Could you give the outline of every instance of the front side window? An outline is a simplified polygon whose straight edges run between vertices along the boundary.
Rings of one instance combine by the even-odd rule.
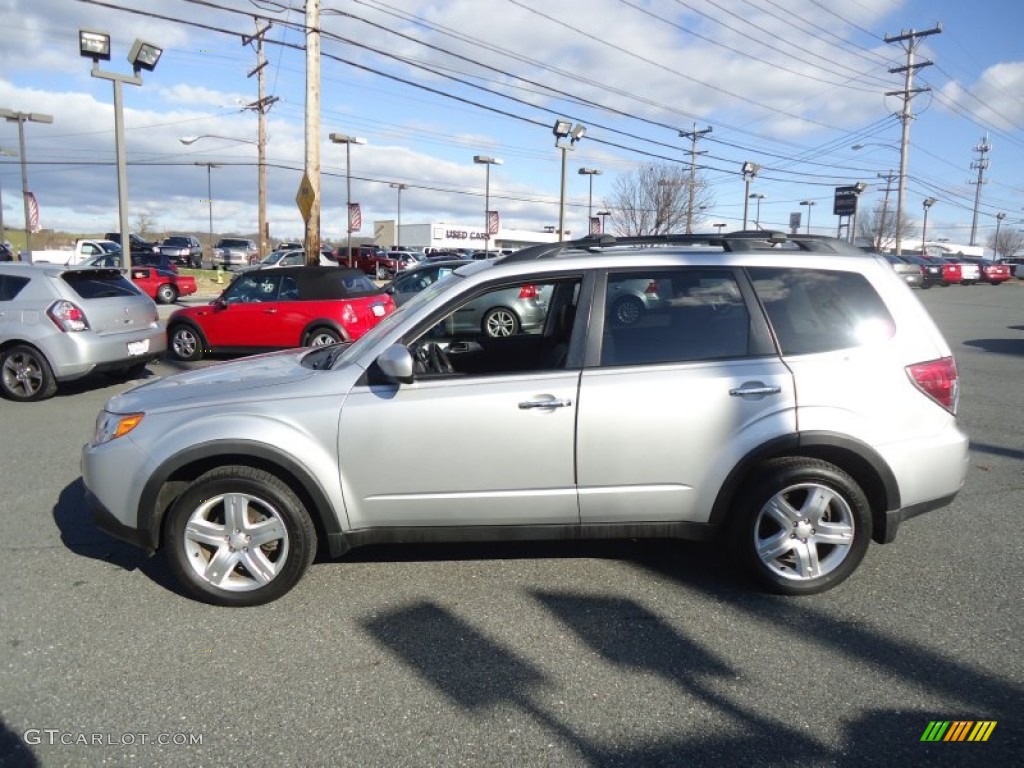
[[[225,291],[224,300],[228,303],[253,303],[268,302],[277,300],[280,281],[280,276],[257,272],[250,274],[246,274],[240,277]]]
[[[732,270],[701,268],[681,268],[665,270],[609,273],[605,295],[605,329],[602,342],[601,364],[605,366],[634,365],[710,360],[743,357],[750,354],[750,316]]]
[[[764,307],[784,355],[792,355],[816,353],[852,347],[890,338],[895,331],[895,324],[884,303],[866,279],[857,273],[839,271],[789,268],[753,268],[748,270],[756,293]]]

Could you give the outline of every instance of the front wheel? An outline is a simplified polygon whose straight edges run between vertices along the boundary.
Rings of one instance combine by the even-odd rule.
[[[732,545],[739,561],[756,581],[767,590],[781,594],[804,595],[823,592],[842,582],[855,570],[865,555],[872,533],[871,511],[866,496],[853,478],[839,467],[821,460],[790,457],[767,461],[760,476],[750,487],[741,492],[732,522]]]
[[[171,571],[188,591],[203,601],[222,606],[249,606],[265,604],[282,596],[299,582],[311,563],[315,553],[316,533],[308,514],[296,494],[279,478],[266,471],[244,466],[227,466],[210,471],[193,482],[172,505],[165,522],[164,553]]]
[[[181,324],[171,327],[168,331],[169,347],[170,354],[176,359],[189,362],[197,361],[203,358],[204,341],[197,330],[186,324]]]
[[[509,309],[502,307],[497,307],[487,311],[483,317],[481,331],[490,338],[502,338],[514,336],[519,332],[520,322],[516,313]]]

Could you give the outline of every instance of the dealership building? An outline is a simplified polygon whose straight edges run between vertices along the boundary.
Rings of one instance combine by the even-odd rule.
[[[396,220],[380,220],[373,223],[374,243],[389,248],[399,245],[404,248],[469,249],[479,250],[516,249],[532,245],[552,243],[559,241],[554,226],[548,231],[518,230],[499,226],[496,233],[492,234],[488,244],[484,227],[479,224],[471,225],[443,221],[402,225],[396,237]],[[567,232],[567,238],[572,234]]]

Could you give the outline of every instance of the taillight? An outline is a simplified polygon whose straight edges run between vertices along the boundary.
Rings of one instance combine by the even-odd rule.
[[[658,293],[658,286],[656,281],[651,280],[645,289],[645,294],[652,296],[656,296]]]
[[[536,285],[527,284],[522,286],[519,295],[519,299],[536,299],[540,295]]]
[[[958,371],[953,357],[946,357],[938,360],[907,366],[906,370],[911,379],[918,388],[948,410],[955,414],[957,409],[959,393]]]
[[[47,310],[47,314],[62,332],[74,332],[88,330],[89,324],[83,311],[73,303],[65,300],[60,300],[51,305]]]

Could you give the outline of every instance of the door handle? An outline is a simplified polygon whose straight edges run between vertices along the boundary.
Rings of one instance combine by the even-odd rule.
[[[549,397],[543,399],[524,401],[518,404],[519,409],[540,409],[568,407],[572,405],[572,400]]]
[[[781,387],[776,385],[766,385],[761,382],[746,382],[739,387],[730,389],[729,394],[736,397],[751,396],[763,396],[781,393]]]

